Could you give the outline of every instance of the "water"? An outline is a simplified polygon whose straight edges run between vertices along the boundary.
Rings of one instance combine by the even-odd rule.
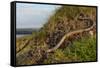
[[[17,38],[27,36],[32,34],[17,34],[16,36]]]

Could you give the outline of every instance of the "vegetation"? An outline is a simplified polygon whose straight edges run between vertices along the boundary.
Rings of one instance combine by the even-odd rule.
[[[74,38],[70,40],[69,39],[67,40],[62,44],[63,48],[61,47],[57,49],[54,52],[46,53],[46,49],[47,50],[55,46],[65,34],[66,33],[76,30],[87,28],[92,25],[88,24],[88,25],[82,21],[80,21],[76,20],[78,15],[82,13],[83,14],[88,16],[94,21],[96,21],[96,9],[92,7],[83,7],[67,6],[63,6],[58,9],[57,9],[55,14],[52,16],[50,18],[46,24],[37,32],[33,32],[32,35],[19,38],[17,38],[16,43],[16,52],[17,50],[16,57],[16,64],[19,65],[23,65],[40,64],[45,64],[56,63],[73,62],[91,61],[96,61],[96,32],[93,36],[89,35],[89,32],[86,32],[85,35],[79,35],[80,37],[81,38],[77,39]],[[70,44],[66,44],[66,43],[69,40],[72,43]],[[93,29],[96,31],[96,28]]]
[[[50,54],[48,59],[44,60],[44,62],[45,64],[56,63],[73,62],[77,62],[90,61],[96,61],[96,37],[94,37],[96,36],[92,37],[88,36],[90,37],[83,37],[79,40],[74,41],[70,46],[64,45],[66,46],[68,46],[63,49],[58,49],[53,53],[55,54]]]

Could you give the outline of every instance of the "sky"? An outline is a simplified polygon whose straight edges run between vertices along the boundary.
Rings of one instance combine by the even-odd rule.
[[[47,22],[50,17],[51,16],[56,12],[54,11],[60,7],[62,6],[57,5],[53,5],[41,4],[37,4],[23,3],[17,3],[16,6],[16,18],[17,16],[16,20],[17,24],[16,22],[16,27],[19,28],[41,28],[43,25],[44,24]]]

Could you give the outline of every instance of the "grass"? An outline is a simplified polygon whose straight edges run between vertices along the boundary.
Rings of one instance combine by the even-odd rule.
[[[71,21],[70,20],[76,19],[75,18],[78,14],[82,13],[88,15],[92,17],[92,16],[96,16],[96,8],[93,8],[93,7],[91,8],[91,7],[78,7],[78,6],[76,7],[76,6],[62,6],[62,7],[60,7],[59,9],[56,10],[56,13],[54,15],[50,17],[50,19],[47,22],[46,24],[44,24],[43,30],[45,30],[45,32],[49,32],[50,33],[54,32],[55,31],[55,28],[57,26],[57,23],[60,21],[60,22],[63,22],[63,23],[65,26],[64,26],[65,29],[64,30],[66,30],[66,28],[65,28],[67,23],[67,20]],[[74,25],[77,25],[74,20],[74,23],[68,23],[67,27],[69,27],[69,28],[72,27],[70,25],[73,25],[74,24]],[[79,26],[80,28],[84,26],[83,24],[82,25],[78,26],[78,27],[75,28],[78,28]],[[97,18],[95,17],[95,18]],[[80,27],[80,26],[82,26]],[[79,23],[78,23],[79,24]],[[70,31],[70,30],[69,31]]]
[[[19,64],[17,65],[24,65],[39,64],[33,60],[35,59],[30,59],[32,58],[26,56],[30,56],[28,54],[29,51],[31,51],[35,54],[37,54],[39,53],[35,51],[36,47],[39,48],[39,47],[44,50],[47,50],[48,48],[49,47],[44,45],[44,44],[46,37],[47,39],[46,35],[49,34],[53,34],[51,33],[55,32],[55,27],[57,27],[58,22],[63,22],[63,28],[62,32],[63,30],[67,32],[68,32],[72,31],[71,27],[78,25],[80,26],[74,28],[77,29],[82,29],[81,27],[85,26],[83,24],[79,25],[80,24],[79,21],[76,25],[76,23],[73,19],[80,13],[81,13],[81,12],[90,16],[94,16],[96,19],[95,14],[96,16],[96,9],[92,7],[93,8],[89,7],[82,7],[66,6],[62,6],[61,8],[57,9],[55,14],[52,16],[50,18],[46,24],[44,24],[44,26],[37,32],[33,32],[32,35],[19,38],[17,38],[16,43],[17,44],[16,47],[16,51],[17,51],[22,48],[23,48],[23,45],[22,45],[26,40],[30,40],[29,44],[27,44],[27,46],[16,55],[17,62],[15,62]],[[67,46],[63,49],[59,48],[53,53],[49,53],[47,54],[48,58],[46,60],[45,58],[43,62],[40,62],[44,64],[57,63],[70,62],[74,62],[91,61],[96,61],[96,38],[94,35],[93,37],[89,36],[85,36],[78,40],[72,41],[72,44],[69,46],[65,45],[63,46]],[[66,20],[72,20],[73,22],[68,21]],[[34,43],[38,43],[37,45]],[[39,57],[34,57],[37,58]],[[68,29],[69,28],[71,29]]]
[[[72,45],[69,46],[63,49],[58,49],[53,53],[55,54],[50,54],[49,58],[44,61],[45,64],[51,63],[55,63],[70,62],[76,62],[91,61],[96,61],[96,37],[95,36],[91,37],[92,36],[88,37],[83,37],[79,40],[73,41]]]

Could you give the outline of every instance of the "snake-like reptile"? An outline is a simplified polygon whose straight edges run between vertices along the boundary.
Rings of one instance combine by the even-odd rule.
[[[92,21],[88,21],[93,25],[88,28],[84,29],[82,29],[78,30],[67,33],[63,36],[57,45],[52,48],[47,50],[46,52],[50,52],[54,51],[59,48],[66,38],[68,38],[72,35],[79,33],[85,32],[90,30],[94,28],[96,24],[97,23],[93,22],[91,19],[87,19],[90,20]],[[23,47],[19,50],[16,52],[18,53],[24,49],[27,45],[26,43],[29,43],[29,41],[26,41]],[[83,20],[84,20],[88,18],[83,18]],[[45,45],[47,45],[46,42]]]
[[[54,51],[59,48],[66,38],[70,37],[72,35],[79,33],[85,32],[90,30],[94,28],[96,24],[96,23],[92,21],[89,23],[92,23],[92,26],[88,27],[90,28],[82,29],[78,30],[67,33],[62,37],[60,41],[56,46],[52,48],[47,50],[47,52],[51,52]]]
[[[91,26],[87,28],[84,29],[77,30],[64,34],[64,36],[61,38],[61,40],[57,43],[57,45],[52,48],[46,50],[45,48],[43,49],[43,48],[37,46],[37,48],[34,50],[33,51],[29,50],[28,51],[22,54],[22,53],[20,53],[22,50],[24,50],[25,48],[27,48],[28,44],[31,42],[29,40],[25,42],[25,43],[23,47],[21,47],[21,49],[18,50],[17,53],[16,53],[17,55],[16,54],[17,64],[19,65],[19,64],[21,65],[21,64],[23,65],[24,64],[26,65],[27,63],[24,63],[25,61],[31,61],[31,63],[30,64],[37,64],[37,63],[41,63],[45,59],[46,59],[45,56],[47,56],[48,53],[53,52],[61,46],[67,38],[71,37],[72,35],[80,33],[90,31],[96,26],[96,23],[92,19],[88,18],[88,23],[91,23]],[[44,45],[49,46],[45,42]],[[85,18],[83,20],[85,20]],[[91,21],[90,20],[91,20]],[[33,52],[34,51],[34,52]]]

